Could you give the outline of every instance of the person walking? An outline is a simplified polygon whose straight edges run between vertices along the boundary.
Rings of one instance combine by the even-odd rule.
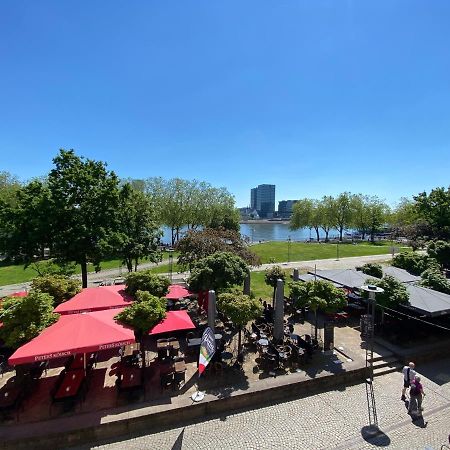
[[[410,387],[410,400],[408,408],[408,414],[420,416],[422,415],[423,408],[422,405],[422,401],[425,394],[423,390],[423,386],[422,386],[420,377],[416,376]]]
[[[406,391],[410,386],[416,375],[415,368],[415,364],[411,362],[410,361],[408,365],[403,367],[402,371],[404,379],[404,382],[402,392],[401,400],[404,401],[406,400]]]

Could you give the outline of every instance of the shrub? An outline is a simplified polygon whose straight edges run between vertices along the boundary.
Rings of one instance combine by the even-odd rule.
[[[383,272],[382,267],[380,264],[374,263],[365,263],[361,268],[361,270],[364,274],[378,278],[382,278],[383,276]]]
[[[168,289],[171,281],[166,277],[153,274],[149,269],[145,271],[130,273],[126,275],[125,280],[126,287],[125,291],[134,297],[138,291],[146,291],[157,297],[164,297],[168,293]]]
[[[55,306],[71,298],[81,291],[81,282],[63,275],[45,275],[33,279],[31,285],[31,289],[46,293],[53,297],[54,306]]]

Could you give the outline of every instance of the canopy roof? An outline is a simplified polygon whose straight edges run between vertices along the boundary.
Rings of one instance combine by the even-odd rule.
[[[420,286],[406,285],[406,288],[409,294],[409,307],[429,316],[436,316],[448,314],[450,313],[450,295]]]
[[[125,285],[115,285],[111,286],[105,286],[86,288],[69,300],[58,305],[54,311],[60,314],[73,314],[81,312],[97,311],[106,309],[124,307],[131,304],[132,298],[124,292]]]
[[[101,311],[78,314],[72,314],[61,316],[57,322],[44,330],[35,338],[18,349],[8,360],[11,365],[22,364],[68,356],[73,354],[93,352],[135,343],[134,330],[116,322],[113,317],[124,309],[111,309]]]
[[[149,333],[149,335],[154,335],[169,332],[191,329],[195,328],[195,326],[190,318],[188,314],[184,309],[179,311],[171,311],[167,312],[166,318],[161,322],[154,327]]]
[[[176,300],[182,298],[188,297],[189,296],[193,294],[189,290],[182,286],[178,285],[170,285],[168,294],[165,297],[168,299]]]

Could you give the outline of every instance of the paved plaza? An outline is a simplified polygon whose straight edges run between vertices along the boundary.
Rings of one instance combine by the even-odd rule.
[[[156,449],[161,450],[198,449],[361,449],[384,447],[395,449],[416,449],[439,450],[442,444],[448,443],[450,431],[450,358],[439,363],[435,362],[417,368],[421,374],[425,392],[423,421],[413,422],[407,413],[405,405],[400,399],[402,376],[398,371],[374,379],[379,425],[384,434],[372,439],[364,434],[364,427],[368,425],[368,417],[365,385],[361,384],[265,407],[231,414],[197,423],[180,424],[180,427],[144,436],[127,436],[114,442],[95,447],[98,443],[78,448],[120,449]]]

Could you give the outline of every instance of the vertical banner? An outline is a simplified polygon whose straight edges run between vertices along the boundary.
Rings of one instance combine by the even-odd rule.
[[[202,336],[200,348],[199,361],[199,376],[202,374],[213,356],[216,350],[216,346],[215,337],[213,330],[208,326],[204,331]]]

